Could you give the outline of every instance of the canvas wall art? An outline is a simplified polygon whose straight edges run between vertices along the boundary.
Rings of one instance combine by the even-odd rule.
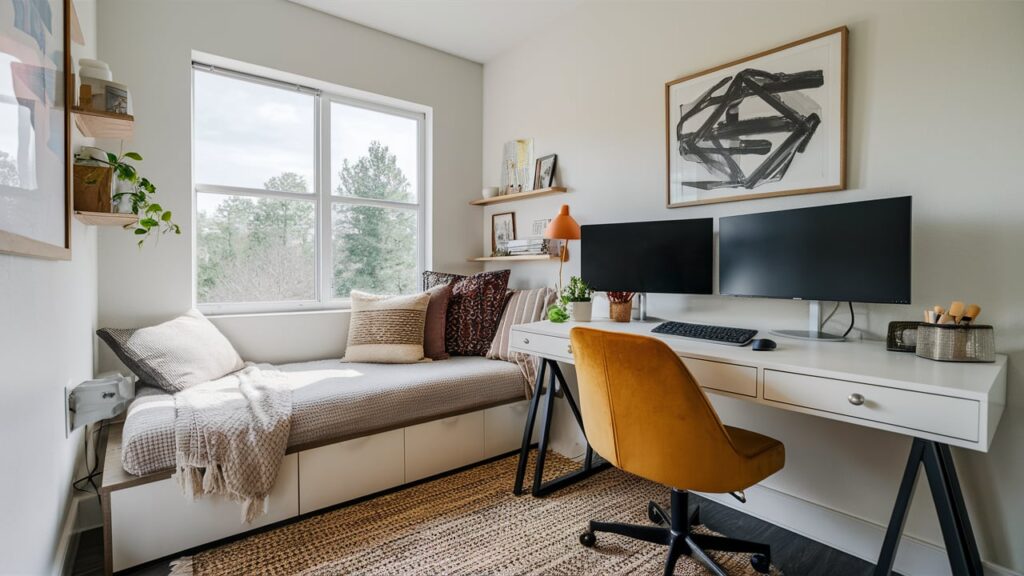
[[[70,0],[0,0],[0,252],[57,259],[70,259],[69,104],[65,88],[68,81]]]
[[[733,62],[677,79],[666,84],[667,206],[675,207],[776,196],[845,189],[846,50],[848,29],[841,27]]]

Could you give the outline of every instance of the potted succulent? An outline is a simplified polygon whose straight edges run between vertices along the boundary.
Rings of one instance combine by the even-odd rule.
[[[591,296],[594,292],[579,276],[572,276],[569,282],[563,289],[561,297],[561,302],[568,310],[569,315],[574,321],[581,322],[587,322],[591,321],[592,315],[592,305]]]
[[[607,295],[609,302],[609,315],[612,320],[618,322],[627,322],[631,321],[633,292],[621,291],[608,291]]]

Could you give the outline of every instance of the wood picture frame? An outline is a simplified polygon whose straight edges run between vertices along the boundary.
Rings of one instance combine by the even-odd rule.
[[[846,189],[846,152],[848,28],[843,26],[669,81],[665,85],[666,153],[666,206],[672,208],[754,199],[842,190]]]
[[[62,165],[63,173],[59,178],[64,188],[59,191],[45,185],[31,189],[20,189],[21,174],[19,165],[17,186],[10,182],[0,190],[0,198],[10,199],[17,216],[12,218],[24,223],[30,231],[49,226],[53,241],[48,241],[25,230],[14,231],[4,228],[4,222],[0,219],[0,253],[56,260],[71,260],[72,175],[71,166],[71,111],[73,100],[73,78],[71,72],[71,21],[73,17],[71,0],[49,0],[50,14],[32,9],[22,16],[30,22],[27,30],[11,20],[13,42],[5,44],[5,51],[17,51],[16,59],[25,66],[21,86],[15,85],[15,95],[10,95],[22,107],[32,98],[17,98],[19,88],[23,96],[28,96],[33,79],[42,78],[43,94],[31,94],[40,102],[34,102],[32,130],[41,147],[47,147],[46,139],[57,132],[53,127],[40,139],[39,123],[44,116],[48,123],[55,117],[63,118],[63,126],[56,128],[64,135],[60,148],[64,158],[50,158],[52,164]],[[59,222],[42,207],[36,214],[18,214],[18,205],[34,207],[39,203],[28,195],[37,192],[51,195],[55,205],[62,199],[63,208]],[[61,61],[51,78],[47,64],[58,64],[49,57],[58,51]],[[47,106],[48,84],[54,82],[51,106]],[[56,28],[52,19],[59,12],[61,26]],[[32,52],[33,42],[37,53],[30,59],[23,56]],[[58,116],[52,113],[59,110],[57,103],[63,104],[63,112]],[[55,39],[59,39],[62,45],[49,45]],[[45,30],[53,30],[49,37]],[[45,172],[45,166],[36,171]],[[4,28],[0,34],[8,34]],[[31,163],[35,167],[35,156]],[[52,146],[43,153],[53,150]],[[54,219],[49,225],[45,222]]]
[[[492,241],[492,254],[499,250],[500,241],[514,240],[516,237],[515,212],[504,212],[502,213],[496,213],[492,215],[491,235]]]

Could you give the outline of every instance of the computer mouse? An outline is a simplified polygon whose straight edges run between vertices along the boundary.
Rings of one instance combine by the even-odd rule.
[[[770,351],[776,349],[777,345],[776,342],[770,339],[754,339],[752,342],[752,350],[757,351]]]

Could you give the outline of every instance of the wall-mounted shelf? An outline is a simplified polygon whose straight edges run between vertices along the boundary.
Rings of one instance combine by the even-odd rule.
[[[134,117],[126,114],[118,114],[84,109],[73,106],[72,111],[75,123],[84,136],[98,138],[129,139],[133,136]]]
[[[558,261],[558,255],[517,255],[515,256],[502,256],[482,257],[472,258],[467,261],[473,262],[481,262],[502,261],[506,262],[513,261]]]
[[[95,212],[75,211],[75,217],[80,221],[87,225],[106,226],[127,226],[135,224],[140,218],[136,215],[132,214]]]
[[[563,187],[548,187],[529,191],[492,197],[493,198],[483,198],[472,201],[468,204],[477,206],[501,203],[549,195],[554,194],[567,192],[567,188]]]

